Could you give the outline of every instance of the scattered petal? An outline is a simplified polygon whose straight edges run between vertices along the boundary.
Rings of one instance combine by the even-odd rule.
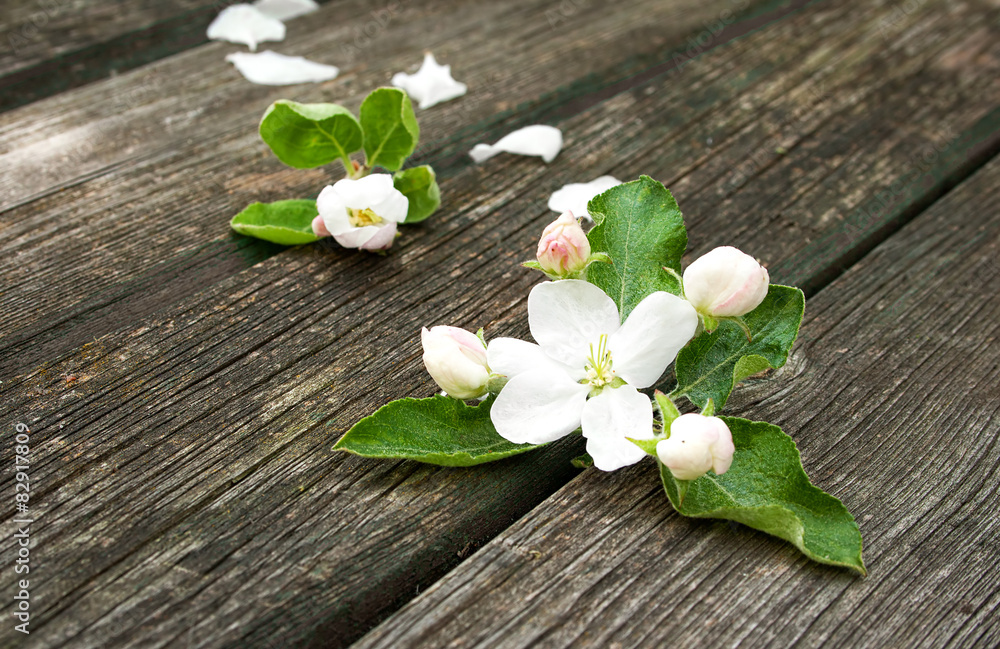
[[[421,109],[425,109],[437,104],[462,96],[467,93],[467,86],[463,83],[457,82],[451,77],[450,65],[441,65],[437,63],[432,53],[426,52],[421,68],[413,75],[404,72],[396,73],[391,80],[392,85],[405,91],[413,98],[417,100]]]
[[[631,386],[625,385],[618,388],[604,389],[601,393],[587,401],[582,414],[582,432],[587,441],[587,451],[592,457],[597,468],[603,471],[612,471],[640,461],[645,455],[644,451],[626,438],[639,439],[652,439],[653,412],[650,400]]]
[[[571,211],[574,215],[592,218],[587,211],[587,206],[590,200],[599,194],[615,186],[622,184],[622,182],[610,175],[605,175],[586,183],[571,183],[565,185],[551,195],[548,202],[549,209],[560,213]]]
[[[285,37],[285,25],[279,20],[266,16],[254,6],[247,4],[237,4],[226,8],[216,17],[208,27],[207,36],[211,39],[246,44],[252,51],[256,51],[257,44],[266,41],[282,41]]]
[[[512,132],[502,138],[495,145],[477,144],[469,153],[475,162],[480,163],[502,152],[531,156],[540,156],[547,163],[551,162],[560,152],[563,141],[561,131],[557,128],[545,125],[531,125]]]
[[[337,67],[314,62],[298,56],[288,56],[267,50],[260,53],[252,53],[238,52],[227,55],[226,60],[234,64],[239,72],[248,80],[254,83],[264,85],[288,85],[302,83],[327,81],[335,78],[340,71]]]
[[[281,21],[286,21],[318,10],[319,6],[314,0],[257,0],[252,5],[266,16]]]

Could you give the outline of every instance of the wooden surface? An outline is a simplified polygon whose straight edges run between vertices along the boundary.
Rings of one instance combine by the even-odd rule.
[[[806,470],[819,486],[841,498],[858,519],[864,537],[868,579],[809,561],[790,545],[736,524],[682,518],[669,507],[652,460],[616,473],[587,470],[355,645],[359,649],[414,647],[648,647],[671,646],[812,647],[992,647],[1000,643],[1000,573],[996,565],[1000,522],[994,513],[1000,504],[1000,298],[1000,267],[996,262],[1000,249],[1000,161],[995,160],[810,299],[800,339],[786,368],[736,394],[732,414],[776,423],[797,440]]]
[[[350,58],[330,46],[371,20],[367,2],[334,2],[310,20],[291,24],[283,51],[340,65],[341,77],[326,84],[280,89],[250,86],[221,59],[236,46],[209,44],[0,115],[0,394],[4,431],[20,420],[33,426],[36,587],[30,638],[0,626],[0,643],[24,646],[347,646],[525,515],[560,515],[552,505],[585,482],[594,501],[633,475],[641,502],[631,520],[602,504],[610,545],[633,543],[629,531],[705,539],[689,552],[663,551],[673,570],[610,578],[593,615],[635,616],[631,603],[613,604],[632,582],[639,602],[672,575],[691,587],[702,573],[739,581],[744,572],[780,580],[754,583],[780,602],[857,587],[849,576],[806,564],[780,543],[674,517],[641,468],[609,476],[578,474],[567,461],[581,450],[572,440],[485,468],[445,471],[408,462],[378,462],[331,453],[330,446],[350,425],[389,399],[435,391],[421,366],[418,332],[422,325],[486,326],[487,335],[527,335],[523,298],[537,277],[518,267],[553,214],[544,208],[551,190],[609,172],[625,180],[646,172],[671,186],[686,214],[693,256],[726,242],[764,259],[775,281],[798,283],[814,294],[861,258],[903,278],[852,290],[858,270],[816,296],[818,305],[839,290],[858,307],[807,306],[809,344],[826,355],[864,301],[907,298],[906,274],[871,250],[881,242],[910,263],[921,239],[896,230],[943,213],[937,201],[994,156],[1000,144],[1000,14],[992,2],[927,2],[908,13],[891,3],[753,5],[700,56],[678,67],[675,53],[732,3],[631,1],[614,8],[578,3],[550,25],[551,1],[406,3],[374,46]],[[357,104],[367,91],[417,63],[426,47],[471,86],[469,96],[419,113],[423,145],[414,163],[433,162],[442,185],[443,209],[422,226],[409,227],[386,259],[351,253],[326,244],[284,250],[232,235],[227,219],[250,201],[313,195],[335,175],[283,168],[256,136],[256,120],[277,97]],[[792,401],[813,404],[841,437],[862,426],[848,404],[888,427],[887,394],[860,386],[849,354],[834,353],[824,366],[793,362],[779,377],[744,392],[743,408],[797,427]],[[474,144],[535,121],[562,127],[567,145],[552,165],[507,155],[475,167],[464,154]],[[852,470],[818,433],[803,437],[808,468],[821,484],[877,518],[881,485]],[[985,173],[980,208],[956,231],[966,265],[989,258],[975,242],[995,242],[994,176]],[[746,614],[746,637],[814,638],[800,628],[818,603],[781,627]],[[987,571],[969,596],[978,608],[968,624],[988,632],[997,579]],[[866,539],[927,539],[935,528],[892,527],[888,516],[876,526],[861,518]],[[583,623],[553,609],[535,627],[557,645]],[[464,639],[460,619],[417,627],[415,640]],[[890,317],[860,343],[903,344]],[[867,636],[851,625],[829,636],[858,647]],[[892,624],[926,643],[938,638],[899,617]],[[967,303],[929,292],[922,309],[943,301],[948,315]],[[866,598],[867,614],[885,615],[891,595]],[[940,572],[972,550],[923,561]],[[363,642],[387,641],[401,631],[388,622]],[[546,568],[556,577],[577,558],[564,552]],[[719,557],[750,545],[757,550],[732,566]],[[586,602],[589,592],[570,579],[564,596]],[[989,467],[989,446],[960,459]],[[445,610],[429,597],[414,603],[432,617]],[[994,430],[968,409],[961,425]],[[711,620],[719,600],[703,599],[701,620]],[[455,593],[458,569],[434,593]],[[532,633],[510,620],[515,645]],[[819,387],[847,385],[833,402]],[[855,502],[839,486],[860,484]],[[973,533],[986,533],[995,518],[985,517]],[[926,426],[911,434],[937,444]],[[12,492],[12,475],[4,472],[0,488]],[[878,356],[873,345],[857,361]],[[483,605],[465,602],[470,617]]]

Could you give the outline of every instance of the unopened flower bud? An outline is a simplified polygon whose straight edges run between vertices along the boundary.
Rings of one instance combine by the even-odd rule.
[[[733,247],[726,246],[716,248],[696,260],[684,271],[683,280],[684,296],[699,313],[717,318],[742,316],[756,308],[768,294],[769,273],[752,257]]]
[[[586,268],[591,255],[591,248],[586,235],[571,211],[566,211],[556,220],[547,226],[543,232],[537,249],[536,258],[542,270],[552,278],[575,278]]]
[[[451,326],[436,326],[429,329],[423,328],[421,334],[423,350],[423,361],[427,370],[434,380],[449,396],[459,399],[471,399],[486,395],[490,372],[487,365],[486,346],[481,339],[471,332]]]
[[[718,476],[724,473],[730,468],[735,449],[730,431],[722,419],[691,413],[682,415],[673,421],[670,426],[670,437],[659,442],[656,447],[657,455],[662,463],[669,468],[677,480],[695,480],[712,469]]]

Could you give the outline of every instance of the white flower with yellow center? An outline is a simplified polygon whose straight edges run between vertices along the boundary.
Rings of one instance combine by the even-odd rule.
[[[594,463],[600,470],[611,471],[639,461],[646,453],[626,438],[653,439],[653,413],[650,399],[637,390],[654,385],[680,350],[694,336],[699,316],[687,301],[666,292],[655,292],[640,302],[622,324],[615,302],[596,286],[582,280],[563,280],[535,285],[528,297],[529,328],[538,345],[508,337],[491,340],[486,356],[492,372],[509,377],[491,409],[491,419],[499,434],[511,442],[540,444],[553,441],[581,428]]]
[[[323,189],[317,199],[318,216],[313,221],[312,228],[315,234],[320,237],[332,235],[337,242],[344,247],[368,250],[384,250],[391,246],[395,237],[397,224],[405,220],[408,209],[408,198],[394,187],[392,177],[387,174],[372,174],[358,179],[343,179]]]

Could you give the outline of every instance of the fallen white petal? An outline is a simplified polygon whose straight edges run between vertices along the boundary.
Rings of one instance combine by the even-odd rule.
[[[425,109],[439,103],[453,99],[466,94],[467,86],[463,83],[457,82],[452,78],[449,65],[441,65],[437,63],[432,53],[427,52],[420,68],[417,72],[411,75],[404,72],[396,73],[392,78],[391,82],[393,86],[405,90],[412,98],[417,100],[420,108]]]
[[[587,206],[590,200],[599,194],[623,182],[610,175],[605,175],[586,183],[571,183],[565,185],[551,195],[548,202],[549,209],[559,213],[571,211],[574,215],[592,219],[587,210]]]
[[[340,71],[337,67],[314,62],[298,56],[288,56],[268,50],[260,53],[252,53],[238,52],[227,55],[226,60],[234,64],[239,72],[249,81],[263,85],[287,85],[310,82],[320,82],[334,79]]]
[[[477,144],[470,152],[470,156],[478,163],[490,158],[501,152],[532,156],[540,156],[547,163],[551,162],[560,152],[563,143],[561,131],[557,128],[545,125],[532,125],[517,130],[510,133],[493,145]]]
[[[281,21],[285,21],[316,11],[320,6],[313,0],[257,0],[252,5],[266,16]]]
[[[209,26],[207,32],[208,38],[215,40],[224,40],[229,42],[246,44],[252,51],[256,51],[257,44],[266,41],[282,41],[285,37],[285,25],[279,20],[266,16],[254,6],[247,4],[237,4],[226,8],[217,16]]]

